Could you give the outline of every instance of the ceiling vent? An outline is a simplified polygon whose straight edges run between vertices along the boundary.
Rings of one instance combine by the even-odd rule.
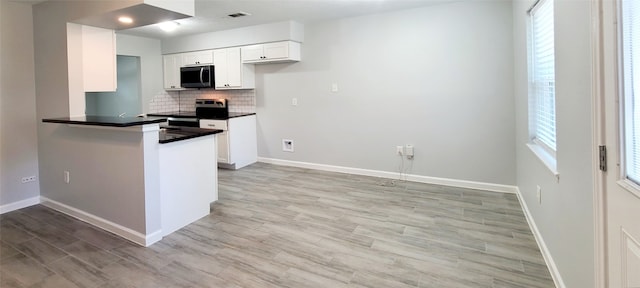
[[[240,12],[233,13],[228,15],[229,17],[236,18],[241,17],[248,16],[252,15],[249,13],[240,11]]]

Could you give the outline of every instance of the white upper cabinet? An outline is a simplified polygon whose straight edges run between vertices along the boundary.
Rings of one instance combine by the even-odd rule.
[[[183,89],[180,85],[180,67],[182,67],[183,54],[168,54],[163,56],[164,82],[164,86],[165,90],[174,90]]]
[[[291,41],[283,41],[280,42],[252,45],[242,47],[242,63],[249,63],[256,64],[267,63],[290,62],[301,61],[300,43]]]
[[[85,92],[96,92],[115,91],[117,87],[116,39],[115,31],[113,30],[87,26],[81,26],[82,35],[83,83]]]
[[[214,64],[213,63],[213,50],[205,50],[203,51],[198,51],[194,52],[182,53],[183,57],[182,62],[183,66],[206,65]]]
[[[255,82],[254,69],[253,65],[242,64],[240,54],[240,50],[239,46],[234,48],[229,48],[213,50],[213,57],[215,69],[215,87],[217,90],[232,89],[251,89],[255,88]]]
[[[270,43],[227,48],[169,54],[163,55],[164,79],[164,86],[165,90],[181,90],[185,88],[180,87],[180,67],[203,65],[215,65],[215,89],[219,90],[232,89],[255,89],[255,68],[253,64],[262,64],[286,62],[295,62],[301,60],[301,48],[300,43],[292,41],[282,41]]]
[[[258,44],[256,45],[245,46],[241,48],[242,58],[242,62],[251,62],[260,61],[263,59],[264,55],[263,48],[263,44]]]

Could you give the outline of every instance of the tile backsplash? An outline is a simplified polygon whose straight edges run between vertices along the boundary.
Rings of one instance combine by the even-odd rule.
[[[195,99],[227,99],[230,112],[255,113],[255,108],[256,104],[255,97],[255,90],[194,90],[172,91],[164,91],[154,96],[150,102],[149,113],[155,113],[179,111],[195,111]]]

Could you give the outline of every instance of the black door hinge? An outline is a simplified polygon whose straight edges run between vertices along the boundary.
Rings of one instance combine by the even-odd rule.
[[[601,171],[606,172],[607,170],[607,159],[606,146],[604,145],[600,145],[599,148],[599,167]]]

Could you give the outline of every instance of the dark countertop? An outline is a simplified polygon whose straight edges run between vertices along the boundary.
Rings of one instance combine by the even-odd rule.
[[[232,118],[241,117],[245,116],[256,115],[256,113],[252,113],[236,112],[230,112],[228,118]]]
[[[82,117],[72,117],[50,118],[41,120],[46,123],[72,124],[79,125],[98,126],[121,127],[128,127],[149,124],[160,123],[168,121],[166,117],[119,117],[97,116],[86,116]]]
[[[196,117],[195,112],[196,111],[173,111],[171,112],[150,113],[146,116],[162,117],[185,118],[191,118]],[[234,112],[229,112],[229,116],[227,117],[215,118],[201,118],[203,119],[226,120],[230,118],[242,117],[244,116],[255,115],[256,113]]]
[[[165,117],[116,117],[94,116],[87,116],[83,117],[72,117],[50,118],[41,120],[46,123],[72,124],[76,125],[97,126],[120,127],[127,127],[166,122],[167,118]],[[166,126],[168,127],[162,127],[159,132],[159,143],[162,144],[184,140],[223,132],[222,130],[212,129],[205,129],[190,127]]]
[[[192,127],[172,126],[169,126],[160,128],[159,137],[159,143],[162,144],[174,142],[194,138],[204,136],[211,135],[223,132],[223,130],[213,129],[204,129]]]

